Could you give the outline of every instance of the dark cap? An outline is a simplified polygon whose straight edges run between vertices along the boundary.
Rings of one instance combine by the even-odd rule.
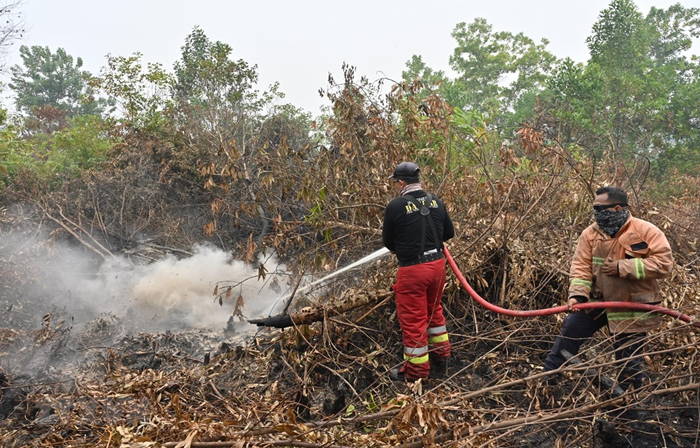
[[[411,162],[403,162],[397,165],[393,173],[389,178],[390,179],[394,178],[398,179],[417,178],[419,177],[420,169],[417,165]]]

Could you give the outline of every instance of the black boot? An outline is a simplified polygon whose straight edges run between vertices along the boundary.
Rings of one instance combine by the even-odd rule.
[[[406,377],[405,372],[403,371],[399,368],[394,368],[389,371],[389,375],[390,377],[393,381],[402,382],[415,382],[419,379],[416,378]]]
[[[442,360],[430,361],[430,378],[445,378],[447,375],[448,359],[440,359]]]
[[[542,382],[547,385],[550,386],[557,386],[562,376],[559,372],[555,374],[550,374],[546,376],[542,377]]]

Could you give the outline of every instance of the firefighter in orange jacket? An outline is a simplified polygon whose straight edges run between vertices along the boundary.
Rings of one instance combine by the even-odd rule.
[[[388,203],[384,216],[382,234],[384,245],[396,255],[399,265],[396,283],[394,287],[398,319],[402,330],[405,361],[401,368],[393,369],[390,373],[391,378],[398,381],[414,381],[421,378],[445,376],[450,352],[450,345],[441,300],[446,278],[446,270],[442,242],[454,237],[454,226],[444,205],[440,199],[424,191],[419,182],[419,167],[411,162],[401,162],[390,177],[399,196]]]
[[[571,266],[568,307],[589,301],[626,301],[639,303],[658,304],[662,301],[658,280],[668,275],[673,267],[672,250],[663,232],[651,223],[632,217],[628,209],[628,197],[624,190],[612,187],[605,187],[597,190],[593,205],[596,223],[585,229],[580,236]],[[565,318],[561,332],[545,361],[545,372],[559,368],[565,361],[562,349],[576,356],[582,344],[597,331],[607,325],[613,337],[616,360],[625,362],[619,377],[621,387],[627,388],[631,385],[636,389],[642,386],[643,376],[640,358],[628,359],[642,352],[642,343],[647,331],[657,328],[661,323],[661,317],[657,314],[619,309],[597,309],[586,312],[573,312]],[[558,376],[550,377],[549,382],[555,382]]]

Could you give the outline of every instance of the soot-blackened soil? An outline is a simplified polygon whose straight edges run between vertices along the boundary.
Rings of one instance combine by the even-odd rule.
[[[308,446],[454,446],[527,447],[557,446],[584,447],[698,447],[698,391],[687,386],[697,379],[697,352],[688,348],[678,352],[660,338],[649,340],[646,362],[651,380],[644,388],[616,398],[579,370],[567,371],[557,385],[548,385],[537,375],[558,326],[556,319],[510,321],[482,312],[459,318],[448,309],[452,351],[447,377],[411,384],[391,382],[387,372],[401,362],[401,342],[393,304],[389,303],[364,316],[366,310],[298,328],[267,330],[240,323],[233,329],[186,329],[161,333],[131,332],[127,321],[108,314],[79,325],[58,310],[42,309],[41,304],[31,304],[38,316],[32,316],[27,306],[20,306],[21,315],[2,302],[5,312],[0,315],[0,446],[108,446],[119,447],[171,446],[190,437],[200,443],[301,444]],[[602,373],[613,377],[618,367],[612,364],[605,335],[600,335],[580,357]],[[39,323],[34,327],[15,325],[21,319]]]

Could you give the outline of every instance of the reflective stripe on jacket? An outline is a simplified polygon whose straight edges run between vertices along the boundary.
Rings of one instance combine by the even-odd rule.
[[[592,301],[627,301],[641,303],[659,303],[662,299],[657,280],[668,275],[673,267],[673,261],[671,248],[663,232],[651,223],[634,217],[630,214],[629,218],[613,239],[594,224],[585,229],[580,236],[570,269],[569,298],[582,295]],[[660,315],[628,310],[607,310],[609,326],[612,333],[645,331],[658,327],[662,321]],[[619,276],[610,276],[603,274],[602,267],[606,261],[614,261],[618,262]]]

